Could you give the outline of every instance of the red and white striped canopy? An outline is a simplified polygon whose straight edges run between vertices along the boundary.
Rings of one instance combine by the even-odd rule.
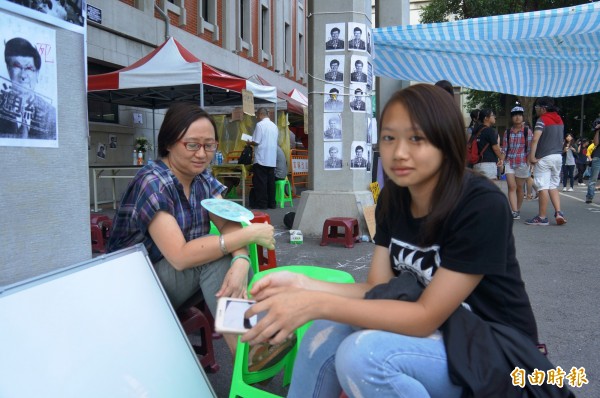
[[[259,85],[242,78],[230,75],[224,72],[220,71],[201,61],[185,48],[174,38],[169,38],[166,42],[147,55],[128,67],[109,73],[88,76],[88,92],[115,90],[142,89],[203,84],[240,93],[244,89],[252,91],[255,97],[273,102],[277,102],[277,91],[275,87]],[[152,91],[153,95],[157,95],[156,91]]]

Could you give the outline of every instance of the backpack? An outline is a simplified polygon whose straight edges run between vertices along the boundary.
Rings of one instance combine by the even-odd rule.
[[[481,162],[483,154],[488,147],[490,143],[486,143],[486,144],[480,152],[477,141],[477,140],[485,126],[483,126],[474,134],[473,134],[467,145],[467,160],[468,164],[473,165]]]
[[[253,154],[253,149],[251,145],[247,144],[242,151],[239,158],[238,159],[238,164],[247,165],[248,165],[252,164]]]

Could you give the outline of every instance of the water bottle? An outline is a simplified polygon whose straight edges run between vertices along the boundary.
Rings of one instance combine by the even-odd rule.
[[[141,151],[139,151],[137,155],[137,165],[142,165],[144,164],[143,157],[143,152]]]
[[[217,165],[221,165],[223,162],[223,155],[221,151],[217,151],[216,154],[216,159]]]
[[[131,164],[136,165],[137,165],[137,152],[134,148],[133,151],[133,159],[132,157],[133,163]]]

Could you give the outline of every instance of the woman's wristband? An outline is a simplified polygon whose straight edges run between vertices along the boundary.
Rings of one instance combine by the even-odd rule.
[[[234,262],[238,259],[245,259],[248,263],[249,265],[251,262],[250,257],[247,255],[237,255],[233,257],[231,261],[230,266],[232,266]]]
[[[229,252],[226,247],[225,244],[224,237],[225,236],[221,235],[219,237],[219,243],[221,252],[225,255],[229,254]]]

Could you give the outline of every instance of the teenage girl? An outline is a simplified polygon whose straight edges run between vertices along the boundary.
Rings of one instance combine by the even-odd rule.
[[[351,397],[460,397],[464,388],[451,382],[444,339],[439,329],[462,304],[466,303],[472,312],[485,321],[501,324],[518,334],[535,352],[537,339],[536,324],[516,259],[510,208],[504,195],[489,179],[466,170],[466,143],[464,123],[460,110],[443,89],[430,85],[418,84],[395,93],[383,109],[378,142],[384,171],[389,178],[377,203],[375,247],[367,282],[352,284],[334,284],[283,271],[265,276],[253,286],[251,293],[259,302],[246,312],[246,317],[264,311],[269,311],[255,327],[242,336],[243,341],[280,343],[307,321],[316,320],[303,338],[296,360],[288,397],[338,397],[342,390]],[[412,275],[425,290],[415,302],[380,298],[374,286],[393,287],[398,275]]]

